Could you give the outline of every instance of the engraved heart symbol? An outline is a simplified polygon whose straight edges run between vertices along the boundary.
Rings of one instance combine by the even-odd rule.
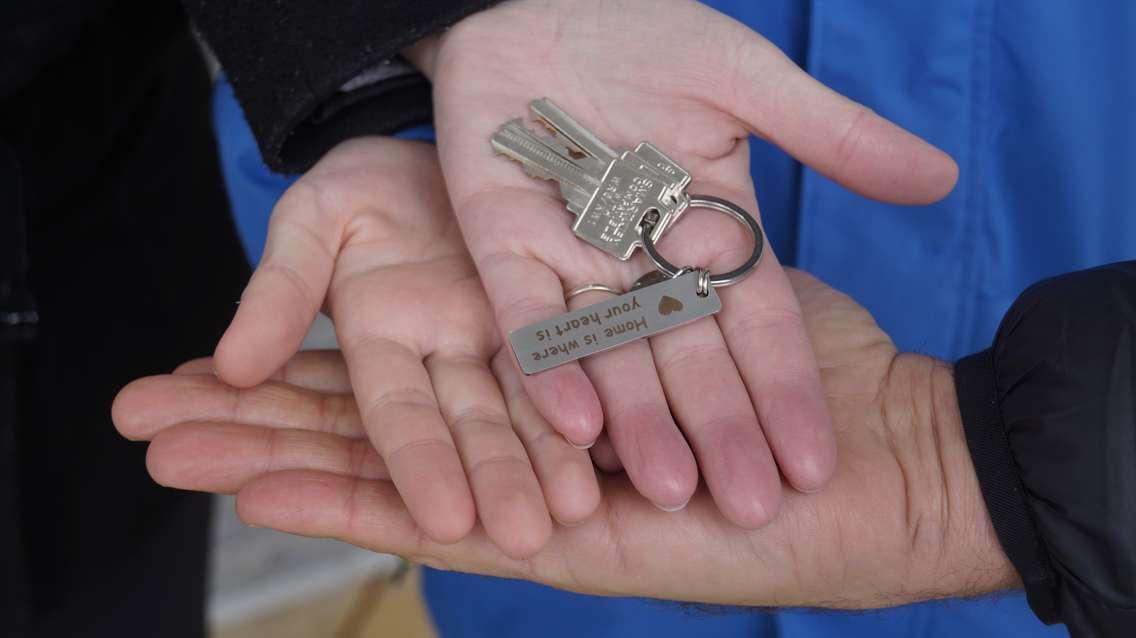
[[[666,315],[683,310],[684,306],[682,302],[670,296],[664,295],[660,300],[658,306],[659,314]]]

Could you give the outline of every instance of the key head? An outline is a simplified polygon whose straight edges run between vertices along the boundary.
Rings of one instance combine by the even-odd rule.
[[[692,178],[689,173],[651,143],[644,141],[636,146],[633,153],[653,169],[664,175],[672,183],[672,187],[676,194],[688,186]]]
[[[645,216],[649,214],[659,215],[660,220],[674,215],[673,201],[669,196],[669,184],[652,174],[641,172],[632,164],[622,161],[613,161],[604,173],[599,186],[573,224],[575,234],[588,243],[621,260],[629,259],[637,247],[641,245],[640,226]]]

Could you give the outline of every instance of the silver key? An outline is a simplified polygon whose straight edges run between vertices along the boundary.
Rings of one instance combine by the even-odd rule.
[[[636,247],[641,244],[639,223],[648,214],[654,212],[657,218],[668,203],[665,198],[667,185],[657,173],[643,173],[630,163],[617,159],[604,163],[591,158],[574,158],[571,149],[553,138],[540,136],[529,130],[517,119],[503,125],[491,139],[495,150],[522,163],[530,176],[558,181],[569,208],[577,217],[572,229],[580,238],[620,259],[628,259]]]
[[[541,138],[525,127],[521,119],[515,119],[501,126],[492,139],[492,147],[499,153],[518,161],[529,175],[539,179],[555,180],[560,184],[562,192],[570,205],[578,202],[581,212],[588,200],[598,187],[602,176],[581,166],[574,161],[567,148],[550,144],[548,138]]]
[[[667,192],[659,209],[659,219],[652,227],[652,239],[657,241],[685,210],[689,202],[684,190],[691,180],[691,175],[649,142],[642,142],[632,151],[620,151],[609,146],[547,98],[532,101],[530,107],[537,119],[551,130],[559,141],[570,149],[585,156],[579,159],[580,163],[593,160],[605,163],[622,160],[641,172],[654,175],[658,179],[669,182]]]
[[[606,163],[619,159],[637,163],[637,167],[640,171],[655,173],[660,178],[671,182],[671,192],[677,197],[691,181],[691,175],[649,142],[642,142],[632,151],[620,151],[613,149],[567,114],[546,97],[530,103],[530,107],[537,118],[555,133],[557,139],[571,149]]]
[[[556,133],[556,138],[539,136],[526,128],[521,120],[508,121],[493,135],[492,144],[495,150],[520,162],[531,176],[558,181],[570,211],[577,215],[572,229],[581,239],[622,260],[629,259],[636,248],[642,245],[641,229],[645,219],[652,223],[652,239],[656,240],[678,217],[687,205],[682,191],[690,180],[689,174],[651,145],[642,142],[635,152],[614,150],[548,100],[533,101],[532,108],[537,117]]]
[[[531,101],[530,108],[536,117],[552,131],[560,141],[577,152],[585,154],[605,164],[619,158],[620,154],[610,147],[590,131],[577,122],[547,98]]]
[[[539,136],[524,126],[522,119],[515,119],[502,126],[493,137],[492,144],[496,151],[521,163],[526,173],[535,178],[557,181],[567,205],[568,210],[577,216],[584,211],[591,197],[600,186],[606,166],[602,164],[582,162],[572,156],[572,150],[552,138]]]

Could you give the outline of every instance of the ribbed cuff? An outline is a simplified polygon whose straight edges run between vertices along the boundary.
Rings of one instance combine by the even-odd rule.
[[[1026,503],[1023,486],[1009,441],[1006,436],[999,409],[993,362],[993,349],[988,349],[961,359],[955,366],[956,390],[967,441],[983,496],[999,542],[1022,579],[1030,606],[1040,619],[1049,624],[1060,622],[1055,576],[1044,544]]]

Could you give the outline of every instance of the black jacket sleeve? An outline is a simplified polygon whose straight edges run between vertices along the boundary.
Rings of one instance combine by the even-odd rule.
[[[359,135],[389,134],[403,127],[431,121],[430,85],[421,74],[400,75],[346,94],[339,89],[352,79],[394,57],[402,48],[500,0],[341,0],[333,3],[310,0],[183,0],[192,21],[221,64],[248,119],[267,164],[276,170],[303,171],[339,141]]]
[[[1043,281],[1025,291],[1006,314],[992,348],[961,360],[956,367],[957,391],[968,443],[984,497],[1000,543],[1022,578],[1031,608],[1046,623],[1065,622],[1073,637],[1136,637],[1136,260],[1083,271]]]

